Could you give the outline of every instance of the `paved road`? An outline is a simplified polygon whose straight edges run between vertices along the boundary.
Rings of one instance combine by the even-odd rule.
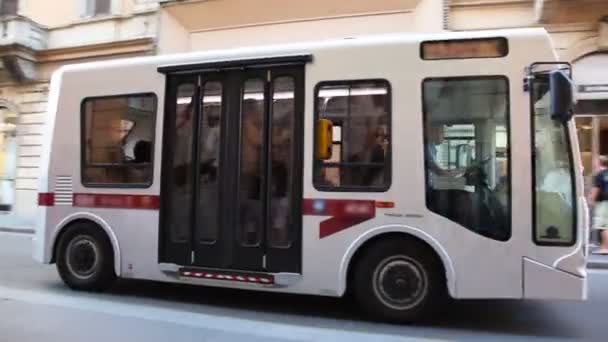
[[[362,341],[529,340],[582,339],[594,341],[606,341],[606,320],[608,313],[608,271],[592,271],[590,278],[590,299],[586,302],[502,301],[491,300],[456,301],[447,308],[444,316],[431,324],[411,326],[382,324],[362,319],[349,301],[329,298],[273,294],[136,281],[122,281],[112,290],[103,294],[75,292],[64,287],[52,266],[37,265],[30,258],[30,237],[25,234],[0,234],[0,342],[25,341],[176,341]]]

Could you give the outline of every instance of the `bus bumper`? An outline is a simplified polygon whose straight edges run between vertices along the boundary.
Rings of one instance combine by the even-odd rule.
[[[529,299],[549,299],[572,300],[587,300],[587,278],[585,270],[582,277],[562,271],[527,258],[523,258],[524,280],[524,298]]]
[[[47,231],[45,225],[46,221],[44,215],[40,214],[38,221],[36,225],[35,233],[32,240],[32,256],[35,261],[46,264],[50,263],[51,257],[50,248],[47,243]],[[41,209],[41,213],[46,211]]]

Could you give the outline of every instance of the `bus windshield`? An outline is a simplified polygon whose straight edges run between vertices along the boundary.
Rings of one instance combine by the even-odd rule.
[[[534,135],[533,163],[535,188],[534,197],[534,239],[537,244],[544,245],[572,245],[575,241],[575,218],[576,209],[575,200],[574,175],[570,139],[568,133],[568,124],[551,118],[550,113],[551,95],[549,78],[544,75],[536,75],[532,81],[531,96],[533,115],[532,123]]]

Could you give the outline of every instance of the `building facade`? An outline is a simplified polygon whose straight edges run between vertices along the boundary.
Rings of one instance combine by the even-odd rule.
[[[580,94],[576,119],[586,176],[591,176],[598,154],[608,154],[608,1],[598,0],[317,0],[0,0],[0,227],[31,227],[36,207],[36,188],[39,158],[50,75],[61,65],[102,59],[261,45],[348,37],[366,34],[402,32],[435,32],[445,30],[473,30],[544,26],[552,36],[557,52],[561,59],[572,63]]]
[[[156,53],[156,39],[158,30],[158,0],[0,0],[0,227],[20,229],[33,227],[37,198],[37,185],[42,139],[46,118],[45,114],[51,74],[62,65],[111,58],[147,55]]]
[[[320,0],[181,0],[177,1],[171,0],[162,2],[160,14],[160,22],[159,49],[160,53],[181,52],[217,48],[287,43],[296,41],[319,40],[334,38],[343,38],[365,34],[400,32],[434,32],[443,30],[442,14],[444,0],[338,0],[334,1]]]

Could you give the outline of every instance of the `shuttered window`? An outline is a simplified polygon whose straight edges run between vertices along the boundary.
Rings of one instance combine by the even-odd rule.
[[[93,16],[106,15],[110,14],[111,6],[111,0],[86,0],[86,16]]]
[[[18,10],[18,0],[0,0],[0,15],[16,15]]]

